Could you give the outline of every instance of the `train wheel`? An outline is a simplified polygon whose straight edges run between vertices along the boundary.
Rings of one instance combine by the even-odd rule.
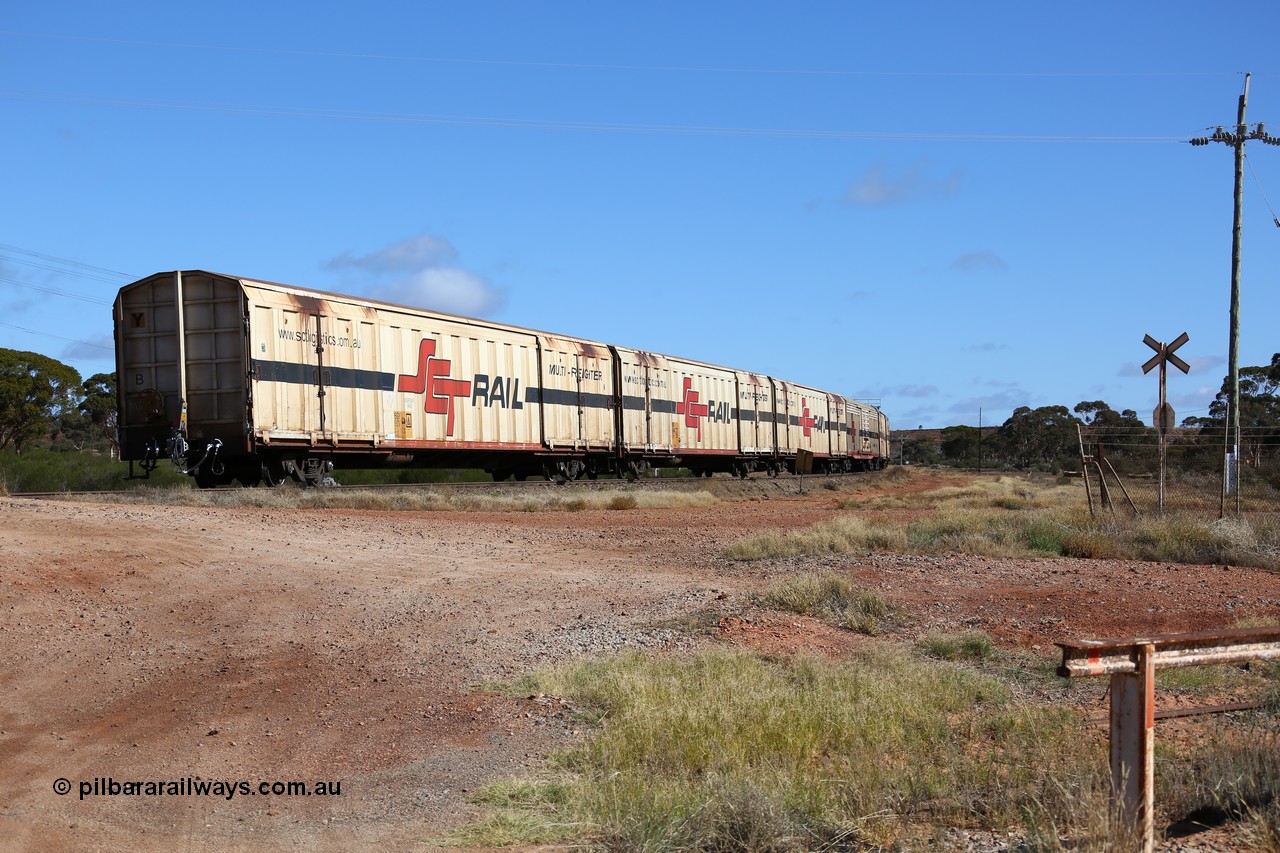
[[[261,463],[261,482],[271,488],[280,487],[290,478],[282,462],[278,460],[266,460]]]
[[[334,466],[331,461],[317,457],[306,457],[301,460],[299,471],[304,487],[311,488],[325,486],[334,484],[332,479],[329,475]]]

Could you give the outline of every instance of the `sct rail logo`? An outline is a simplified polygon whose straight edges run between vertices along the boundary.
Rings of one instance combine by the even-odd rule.
[[[803,435],[807,437],[811,437],[813,428],[815,424],[815,420],[812,416],[808,407],[806,399],[802,398],[801,401],[802,412],[799,419],[799,424],[802,428]]]
[[[451,360],[435,358],[437,343],[434,339],[423,339],[420,343],[417,374],[398,376],[397,391],[412,393],[425,393],[424,412],[446,415],[446,437],[454,434],[455,415],[455,398],[470,396],[471,392],[471,382],[450,378]]]
[[[696,429],[698,442],[702,440],[701,429],[701,418],[709,415],[709,405],[700,403],[700,393],[691,389],[692,381],[691,377],[685,377],[683,381],[683,400],[677,404],[676,411],[677,415],[684,415],[684,422],[686,427]]]

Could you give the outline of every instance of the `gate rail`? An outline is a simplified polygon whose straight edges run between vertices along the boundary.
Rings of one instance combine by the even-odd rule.
[[[1127,819],[1135,822],[1143,840],[1142,853],[1151,853],[1154,843],[1154,777],[1155,673],[1157,669],[1213,664],[1241,663],[1261,659],[1280,658],[1280,627],[1169,634],[1121,639],[1089,640],[1056,643],[1063,651],[1063,660],[1056,673],[1066,678],[1110,675],[1110,762],[1113,802]]]

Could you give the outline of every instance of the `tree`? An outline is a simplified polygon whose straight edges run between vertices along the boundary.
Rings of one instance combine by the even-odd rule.
[[[1017,408],[996,435],[999,445],[1008,460],[1020,468],[1057,465],[1060,460],[1077,456],[1078,438],[1075,428],[1082,423],[1063,406],[1043,406],[1034,410],[1025,406]]]
[[[1081,419],[1084,425],[1105,429],[1146,429],[1144,425],[1133,409],[1126,409],[1121,412],[1116,412],[1105,401],[1083,401],[1077,404],[1073,410]]]
[[[1244,461],[1255,467],[1262,464],[1268,447],[1275,447],[1280,440],[1280,353],[1275,353],[1269,365],[1246,367],[1239,370],[1241,450]],[[1224,379],[1221,389],[1209,407],[1209,418],[1187,419],[1200,429],[1205,438],[1222,437],[1226,422],[1229,397],[1229,377]]]
[[[944,457],[951,461],[963,464],[976,464],[979,447],[979,437],[978,428],[960,425],[945,428],[941,431],[942,439],[941,448]]]
[[[13,446],[18,453],[29,440],[46,431],[51,421],[62,416],[68,408],[74,409],[81,378],[74,368],[41,354],[0,348],[0,450]]]
[[[84,381],[80,388],[83,399],[78,408],[83,417],[93,426],[96,436],[109,442],[113,458],[118,450],[117,431],[118,414],[117,409],[117,377],[115,372],[95,374]]]
[[[936,464],[940,459],[936,442],[928,438],[918,437],[912,437],[903,440],[901,457],[905,462],[918,465],[929,465]]]

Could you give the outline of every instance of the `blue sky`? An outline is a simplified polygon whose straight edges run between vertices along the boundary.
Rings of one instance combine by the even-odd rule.
[[[1247,118],[1280,131],[1280,5],[1243,1],[1226,14],[1213,3],[687,3],[231,3],[8,4],[0,20],[0,151],[6,171],[0,218],[0,346],[48,353],[89,374],[112,369],[110,304],[119,285],[162,270],[198,268],[404,302],[768,373],[880,403],[897,428],[1002,422],[1017,408],[1100,399],[1149,419],[1158,395],[1155,374],[1142,376],[1145,333],[1167,342],[1186,330],[1190,376],[1171,371],[1169,395],[1179,417],[1204,413],[1227,370],[1233,168],[1231,148],[1185,144],[1208,127],[1233,124],[1246,70],[1253,72]],[[1280,209],[1280,148],[1251,142],[1246,172],[1240,365],[1266,364],[1280,348],[1280,233],[1269,207]]]

